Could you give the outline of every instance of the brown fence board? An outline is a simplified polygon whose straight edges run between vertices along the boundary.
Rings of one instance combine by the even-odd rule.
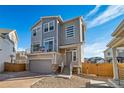
[[[24,63],[4,63],[4,71],[10,72],[14,72],[25,71],[26,69],[26,64]]]
[[[86,74],[95,74],[97,76],[112,77],[113,77],[113,64],[109,63],[96,64],[90,63],[83,63],[82,66],[82,72]]]
[[[120,80],[124,79],[124,63],[120,63],[119,62],[118,67],[119,79],[122,79]]]

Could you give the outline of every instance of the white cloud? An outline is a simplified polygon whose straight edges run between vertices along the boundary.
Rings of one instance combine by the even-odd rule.
[[[94,15],[99,9],[100,7],[100,5],[95,5],[97,6],[86,15],[85,20],[90,16]]]
[[[106,22],[107,22],[121,15],[124,15],[124,6],[120,5],[116,6],[118,5],[114,6],[110,6],[102,13],[97,17],[89,22],[88,24],[88,28],[91,28],[105,23]]]
[[[84,49],[84,54],[86,55],[83,55],[87,58],[92,57],[104,57],[104,55],[103,51],[105,50],[106,46],[106,42],[102,41],[103,42],[97,42],[99,41],[95,42],[96,43],[86,45],[86,47]]]

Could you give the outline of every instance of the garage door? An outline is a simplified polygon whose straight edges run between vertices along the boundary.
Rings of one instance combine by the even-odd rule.
[[[31,60],[29,64],[29,68],[31,72],[43,73],[44,74],[52,73],[52,64],[51,60]]]

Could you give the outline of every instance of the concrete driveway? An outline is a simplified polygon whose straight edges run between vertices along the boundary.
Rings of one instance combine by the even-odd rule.
[[[26,71],[27,72],[10,72],[6,73],[8,72],[4,73],[0,73],[0,88],[30,88],[31,85],[37,81],[42,78],[41,75],[35,73],[31,73]]]
[[[115,88],[112,86],[113,85],[109,83],[108,80],[110,78],[106,77],[99,77],[91,75],[83,75],[83,77],[89,79],[90,81],[89,89],[90,88]]]

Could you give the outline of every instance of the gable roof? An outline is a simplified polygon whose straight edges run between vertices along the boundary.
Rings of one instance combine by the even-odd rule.
[[[114,36],[119,32],[120,28],[122,28],[124,25],[124,19],[123,19],[115,30],[112,34],[112,36]]]
[[[1,28],[3,29],[0,29],[0,35],[4,34],[8,34],[12,32],[14,32],[17,40],[18,42],[18,37],[16,31],[16,30],[5,29]]]
[[[62,24],[63,22],[63,18],[62,20],[61,16],[43,16],[45,17],[40,17],[40,21],[39,19],[31,28],[32,29],[39,23],[43,20],[41,19],[52,18],[57,18]]]
[[[0,35],[3,33],[7,33],[7,34],[13,31],[13,30],[4,29],[0,29]]]
[[[51,18],[56,18],[60,21],[58,22],[64,23],[77,19],[81,19],[82,22],[85,27],[86,27],[86,25],[83,20],[83,18],[84,17],[80,16],[67,20],[63,21],[63,18],[62,20],[61,16],[43,16],[45,17],[41,17],[40,20],[39,20],[30,28],[32,29],[37,25],[44,19]]]

